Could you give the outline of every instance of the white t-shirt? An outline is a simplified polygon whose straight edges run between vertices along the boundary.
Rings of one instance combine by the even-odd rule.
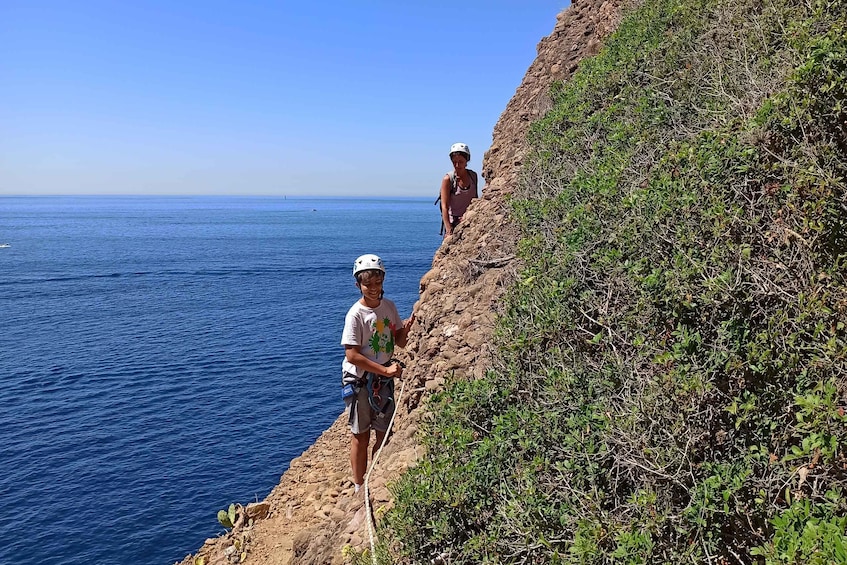
[[[394,351],[394,332],[403,325],[394,302],[388,299],[383,298],[378,306],[372,309],[358,301],[351,307],[346,315],[344,328],[341,341],[342,345],[360,346],[359,350],[366,357],[380,364],[386,363],[391,357]],[[345,356],[342,366],[343,371],[355,374],[359,377],[364,376],[364,370],[360,369],[348,361]]]

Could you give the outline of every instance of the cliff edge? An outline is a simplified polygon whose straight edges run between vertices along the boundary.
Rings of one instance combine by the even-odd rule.
[[[390,442],[385,446],[369,483],[374,513],[377,518],[393,503],[386,485],[415,463],[422,451],[415,438],[426,396],[441,388],[446,377],[474,378],[483,374],[489,365],[489,347],[500,296],[515,273],[515,231],[511,226],[504,198],[516,187],[526,149],[525,140],[530,124],[550,107],[548,92],[553,81],[568,80],[581,60],[598,52],[603,39],[615,29],[620,19],[621,0],[580,0],[558,14],[553,32],[538,43],[536,57],[494,128],[492,144],[485,155],[482,171],[487,183],[482,197],[474,201],[453,237],[443,243],[435,255],[431,270],[422,278],[420,298],[414,309],[418,320],[400,357],[407,363],[402,385],[398,387],[398,410]],[[249,516],[224,536],[208,539],[196,554],[187,556],[179,565],[215,565],[238,562],[257,565],[344,564],[344,546],[361,549],[369,545],[363,494],[354,495],[349,475],[349,436],[344,413],[310,448],[292,462],[278,484],[263,502],[249,506]]]

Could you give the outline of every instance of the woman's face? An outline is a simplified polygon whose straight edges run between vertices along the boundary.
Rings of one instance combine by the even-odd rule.
[[[450,157],[455,170],[461,170],[465,168],[467,164],[467,158],[461,153],[453,153]]]

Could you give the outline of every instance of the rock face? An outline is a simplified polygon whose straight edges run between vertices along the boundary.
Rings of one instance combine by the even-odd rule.
[[[582,59],[597,54],[602,44],[602,40],[616,29],[620,21],[621,7],[626,4],[619,0],[575,0],[570,7],[559,13],[552,33],[540,41],[537,47],[537,57],[530,66],[521,83],[494,128],[492,144],[484,158],[483,175],[486,180],[486,197],[497,198],[511,191],[519,173],[526,147],[525,140],[530,124],[541,116],[550,108],[549,89],[553,82],[568,80]]]
[[[446,378],[477,378],[489,367],[491,338],[500,297],[516,271],[514,252],[516,237],[505,206],[505,196],[515,188],[526,147],[525,140],[530,124],[550,107],[548,89],[555,80],[568,80],[582,58],[597,53],[603,39],[620,23],[620,0],[580,0],[558,15],[553,32],[538,43],[538,54],[495,127],[491,147],[484,156],[483,171],[487,183],[481,198],[473,201],[453,236],[442,244],[434,257],[432,269],[422,278],[420,299],[415,306],[417,321],[410,334],[408,346],[400,355],[408,367],[396,389],[398,408],[391,438],[384,448],[369,481],[370,498],[376,519],[392,504],[386,484],[394,480],[423,453],[415,438],[423,398],[441,388]],[[349,472],[349,434],[344,413],[291,466],[260,506],[249,507],[248,520],[225,536],[209,539],[195,555],[186,557],[180,565],[242,563],[261,565],[344,564],[344,546],[360,549],[370,546],[363,490],[355,494]]]

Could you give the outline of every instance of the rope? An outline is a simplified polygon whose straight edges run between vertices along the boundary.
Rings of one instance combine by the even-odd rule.
[[[375,539],[372,516],[372,510],[370,502],[369,489],[369,481],[370,475],[373,470],[392,429],[393,423],[398,411],[399,400],[402,396],[405,382],[401,380],[401,385],[400,390],[394,403],[394,409],[383,439],[372,461],[364,480],[364,491],[366,510],[366,517],[373,565],[378,565],[375,549]]]

